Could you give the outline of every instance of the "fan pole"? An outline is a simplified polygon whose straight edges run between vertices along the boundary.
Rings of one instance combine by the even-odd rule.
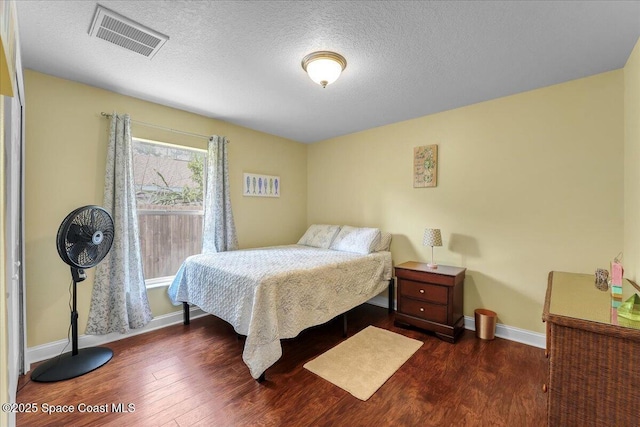
[[[78,355],[78,322],[77,299],[77,283],[86,280],[86,274],[82,268],[71,267],[71,272],[73,284],[72,303],[71,319],[72,339],[72,356]]]
[[[73,288],[71,320],[72,336],[72,356],[76,356],[78,353],[78,321],[77,302],[76,289],[77,283],[74,279],[73,284]]]

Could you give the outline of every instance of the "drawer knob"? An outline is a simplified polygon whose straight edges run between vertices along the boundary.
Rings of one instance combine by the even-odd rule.
[[[419,291],[422,295],[423,294],[425,293],[424,289],[420,289]]]
[[[419,311],[420,310],[422,312],[424,312],[424,308],[420,307]]]
[[[542,389],[543,393],[547,393],[548,389],[548,388],[547,384],[543,384],[542,387]]]

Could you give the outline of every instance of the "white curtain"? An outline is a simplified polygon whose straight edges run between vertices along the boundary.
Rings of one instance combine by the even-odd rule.
[[[228,156],[228,139],[215,135],[210,138],[208,145],[207,172],[207,180],[204,213],[203,248],[203,253],[212,253],[238,249],[238,245],[236,232],[231,205],[229,185]]]
[[[115,226],[114,242],[109,253],[96,268],[95,280],[92,295],[88,321],[86,329],[86,334],[105,334],[113,332],[125,333],[130,329],[143,328],[153,317],[149,306],[143,274],[136,207],[136,195],[134,187],[132,141],[130,127],[130,118],[128,114],[120,115],[113,113],[111,120],[105,179],[103,207],[112,215]]]

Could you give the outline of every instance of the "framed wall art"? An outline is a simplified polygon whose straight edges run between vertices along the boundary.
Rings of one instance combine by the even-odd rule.
[[[281,184],[279,176],[275,176],[251,173],[244,173],[243,178],[243,195],[249,197],[280,197],[280,186]]]
[[[426,146],[414,147],[413,166],[413,184],[414,188],[433,187],[437,186],[438,145],[428,145]]]

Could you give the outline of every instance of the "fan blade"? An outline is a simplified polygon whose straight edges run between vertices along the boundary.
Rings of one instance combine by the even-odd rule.
[[[93,264],[97,258],[98,254],[98,246],[96,245],[91,244],[87,246],[86,250],[87,256],[91,259],[87,260],[87,264]]]
[[[114,231],[112,228],[106,227],[105,228],[103,231],[104,240],[106,240],[110,242],[112,242],[114,238]]]
[[[82,237],[82,233],[81,226],[77,224],[73,223],[69,225],[69,231],[68,229],[66,240],[71,243],[75,243],[83,240]]]
[[[82,224],[78,224],[72,223],[69,228],[68,239],[71,242],[91,242],[94,231],[87,225]]]
[[[68,247],[66,252],[70,260],[75,264],[80,264],[79,260],[83,252],[86,249],[87,245],[85,242],[77,242]]]
[[[90,214],[90,225],[92,229],[93,230],[91,234],[93,235],[94,232],[97,231],[96,216],[96,211],[95,209],[91,209]]]
[[[86,225],[82,225],[83,238],[87,238],[87,241],[91,241],[92,237],[96,230],[93,226],[94,225],[88,225],[84,224]]]

